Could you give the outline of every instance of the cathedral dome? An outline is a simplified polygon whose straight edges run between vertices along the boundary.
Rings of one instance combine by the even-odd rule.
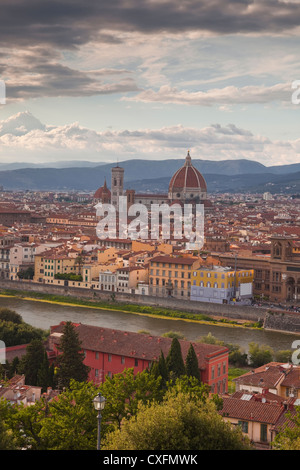
[[[175,173],[171,179],[169,186],[169,199],[174,200],[191,200],[200,199],[198,200],[206,199],[207,190],[207,186],[204,178],[200,172],[192,165],[191,158],[189,152],[186,157],[185,164],[178,170]]]
[[[104,185],[96,190],[93,197],[94,201],[103,202],[107,203],[110,201],[111,197],[111,193],[109,189],[107,188],[106,179],[104,182]]]

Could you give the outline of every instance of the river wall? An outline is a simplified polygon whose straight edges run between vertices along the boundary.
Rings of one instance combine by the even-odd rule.
[[[300,315],[296,313],[280,312],[272,312],[267,313],[265,317],[264,326],[265,330],[281,331],[290,332],[300,334]]]
[[[207,303],[207,302],[190,301],[172,298],[164,298],[153,296],[122,293],[114,293],[114,297],[112,300],[112,294],[104,291],[74,287],[69,287],[36,283],[29,281],[18,281],[0,280],[0,289],[6,289],[33,292],[56,295],[62,295],[75,298],[92,301],[103,301],[110,302],[113,308],[114,303],[126,303],[165,308],[192,313],[202,313],[210,316],[226,318],[234,320],[244,320],[254,322],[265,319],[268,310],[264,308],[255,308],[248,306],[236,304],[235,305]]]
[[[192,313],[202,313],[214,317],[235,320],[243,320],[253,322],[262,321],[265,329],[268,330],[297,333],[300,333],[300,315],[295,313],[276,311],[261,307],[257,308],[238,304],[233,305],[208,303],[206,302],[190,301],[172,298],[164,298],[152,296],[122,293],[114,293],[113,300],[111,293],[99,290],[74,287],[69,287],[36,283],[29,281],[18,281],[0,280],[0,289],[9,289],[11,290],[33,292],[56,295],[61,295],[73,298],[92,301],[102,301],[109,302],[112,308],[115,303],[126,303],[165,308]]]

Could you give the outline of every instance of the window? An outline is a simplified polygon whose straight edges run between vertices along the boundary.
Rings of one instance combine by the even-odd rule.
[[[247,433],[248,433],[248,422],[246,421],[238,421],[238,425],[241,426],[242,432]]]
[[[112,355],[110,354],[108,354],[108,362],[111,362],[112,360]]]
[[[260,429],[260,439],[262,442],[266,442],[267,440],[267,424],[263,424],[262,422]]]
[[[135,359],[135,367],[139,366],[138,365],[138,359]]]
[[[121,364],[125,364],[125,358],[123,355],[121,358]]]

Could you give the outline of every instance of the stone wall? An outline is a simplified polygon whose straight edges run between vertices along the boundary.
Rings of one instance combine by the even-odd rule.
[[[263,308],[255,308],[242,305],[216,304],[204,302],[190,301],[172,298],[165,298],[152,296],[121,293],[114,293],[114,300],[111,293],[93,289],[78,288],[36,283],[29,281],[18,281],[0,280],[0,289],[5,289],[27,291],[56,295],[61,295],[93,301],[108,301],[112,303],[127,303],[165,308],[181,311],[195,313],[202,313],[211,316],[221,317],[236,320],[242,320],[253,321],[264,320],[267,310]]]
[[[295,333],[300,333],[300,315],[295,313],[279,312],[270,312],[266,314],[264,325],[264,328],[270,330],[283,331]]]

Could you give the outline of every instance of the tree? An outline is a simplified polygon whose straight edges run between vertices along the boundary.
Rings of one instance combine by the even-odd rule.
[[[273,358],[273,355],[272,350],[270,347],[263,345],[260,346],[256,343],[252,342],[250,343],[249,344],[249,357],[250,365],[253,367],[259,367],[270,362],[272,362]]]
[[[1,400],[0,403],[0,450],[16,450],[17,448],[14,436],[12,431],[8,423],[8,417],[12,412],[12,406],[9,402],[5,400]]]
[[[64,327],[59,348],[61,354],[58,356],[57,361],[58,370],[56,379],[59,387],[68,387],[71,379],[79,382],[87,380],[89,369],[84,363],[84,354],[82,350],[78,335],[73,324],[69,320]]]
[[[184,335],[182,333],[173,331],[170,331],[165,333],[161,336],[164,337],[168,337],[173,339],[174,338],[181,339],[185,339]]]
[[[208,400],[204,403],[196,397],[186,393],[180,392],[174,393],[170,389],[161,403],[154,402],[149,406],[141,404],[135,417],[123,422],[121,428],[107,435],[102,450],[161,450],[165,451],[176,450],[245,450],[250,448],[248,441],[244,438],[240,429],[233,429],[230,423],[223,420],[212,401]]]
[[[3,307],[4,308],[0,308],[0,321],[6,321],[18,324],[20,324],[23,322],[22,317],[22,316],[13,310]]]
[[[238,346],[229,352],[229,356],[228,358],[230,365],[237,367],[246,367],[248,364],[248,358],[247,353],[243,353]]]
[[[103,414],[103,422],[109,422],[115,427],[120,427],[122,420],[132,416],[136,415],[139,403],[141,402],[145,404],[153,400],[160,400],[162,396],[161,387],[161,378],[155,376],[147,370],[134,374],[133,368],[129,368],[120,373],[116,374],[112,377],[107,376],[105,382],[100,387],[101,393],[106,399],[106,405]],[[105,423],[103,426],[103,432],[106,432]]]
[[[295,410],[293,412],[290,410],[286,413],[287,423],[283,428],[275,437],[273,444],[273,448],[279,450],[300,450],[300,407],[295,407]]]
[[[54,388],[54,368],[53,363],[51,366],[49,363],[48,357],[46,351],[44,353],[44,358],[41,364],[37,374],[37,385],[41,387],[42,387],[42,392],[46,392],[48,387]]]
[[[18,449],[39,450],[47,450],[47,442],[40,435],[45,419],[47,419],[48,407],[47,398],[41,398],[40,400],[36,401],[34,405],[26,406],[22,403],[18,405],[13,405],[11,412],[7,415],[6,420],[9,427],[13,432],[15,442]]]
[[[17,274],[18,278],[21,279],[30,279],[32,280],[34,276],[34,268],[32,267],[30,267],[25,270],[20,270]]]
[[[168,371],[170,378],[175,379],[185,374],[185,367],[184,362],[182,356],[181,347],[178,339],[175,337],[172,341],[171,345],[166,361]]]
[[[192,344],[191,343],[187,354],[185,365],[186,369],[186,375],[189,376],[194,377],[200,381],[201,379],[200,374],[198,361],[194,348]]]
[[[292,361],[292,351],[290,350],[278,350],[280,351],[276,351],[275,356],[275,361],[278,362],[286,363],[290,361]]]
[[[220,341],[209,332],[206,336],[201,337],[199,341],[202,343],[209,344],[222,344],[224,343]]]
[[[42,340],[33,340],[27,347],[25,356],[21,360],[19,366],[19,372],[25,374],[25,380],[26,384],[36,386],[38,385],[38,373],[41,366],[44,360],[45,350]]]
[[[85,254],[83,249],[78,255],[75,260],[74,267],[78,266],[78,275],[82,274],[81,273],[81,270],[83,265],[85,261]]]
[[[71,379],[67,390],[59,395],[56,400],[52,400],[48,405],[47,417],[43,419],[42,426],[39,434],[42,444],[46,446],[47,450],[95,450],[97,443],[97,414],[93,405],[93,399],[99,392],[98,388],[90,382],[77,382]]]
[[[4,320],[0,320],[0,336],[1,340],[5,343],[6,347],[18,345],[23,344],[29,344],[32,340],[37,339],[41,339],[45,337],[45,331],[41,329],[32,327],[32,326],[24,322],[19,323],[18,321]]]
[[[158,372],[162,380],[161,386],[165,389],[168,378],[169,378],[168,369],[164,355],[162,351],[158,362]]]
[[[167,366],[165,358],[163,353],[162,350],[158,361],[154,362],[153,363],[150,370],[150,373],[156,378],[160,377],[161,379],[161,388],[165,390],[167,383],[169,379],[169,375]]]

